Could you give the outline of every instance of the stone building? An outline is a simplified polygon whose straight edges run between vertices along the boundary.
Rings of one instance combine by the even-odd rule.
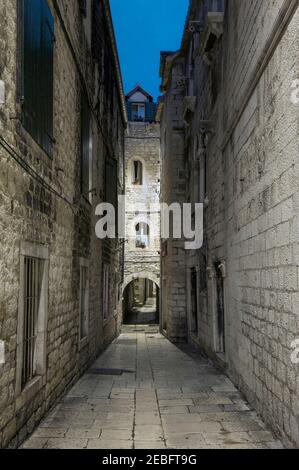
[[[155,122],[156,106],[152,97],[144,90],[140,86],[136,86],[126,97],[128,118],[129,122],[125,137],[125,159],[126,217],[125,270],[123,287],[125,302],[125,311],[131,310],[135,303],[139,306],[146,304],[148,299],[158,295],[160,283],[160,210],[159,206],[160,184],[160,126]]]
[[[204,207],[204,244],[200,250],[186,251],[181,241],[171,239],[162,243],[162,311],[163,327],[170,338],[186,339],[205,353],[226,371],[250,402],[287,445],[299,447],[299,391],[298,366],[292,358],[294,342],[299,336],[298,297],[299,293],[298,278],[299,167],[298,162],[298,102],[295,98],[295,85],[298,78],[298,47],[299,15],[298,2],[290,0],[221,1],[191,0],[180,51],[161,53],[162,96],[158,113],[161,129],[162,168],[161,187],[161,201],[202,203]]]
[[[122,250],[117,240],[101,241],[95,237],[95,207],[102,201],[116,203],[117,195],[124,192],[124,130],[126,126],[126,108],[109,4],[108,0],[98,0],[93,2],[52,0],[6,1],[0,3],[0,231],[1,235],[0,256],[0,447],[18,445],[109,342],[118,334],[121,321]]]

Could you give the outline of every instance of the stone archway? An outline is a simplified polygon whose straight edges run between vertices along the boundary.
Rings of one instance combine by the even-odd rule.
[[[143,279],[148,279],[155,283],[158,287],[159,289],[160,287],[160,277],[152,273],[146,271],[142,271],[137,273],[136,273],[126,276],[122,285],[122,294],[123,294],[126,288],[130,283],[136,279],[140,278]]]
[[[123,324],[128,325],[136,324],[141,325],[158,325],[160,321],[159,315],[160,284],[160,280],[158,276],[153,273],[150,273],[146,271],[140,271],[142,272],[131,274],[126,277],[122,286],[123,312]]]

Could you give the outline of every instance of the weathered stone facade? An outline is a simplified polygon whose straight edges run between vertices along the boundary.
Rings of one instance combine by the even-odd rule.
[[[160,185],[160,128],[159,124],[147,122],[138,122],[130,121],[125,135],[125,176],[126,198],[126,226],[125,261],[124,290],[133,279],[142,278],[151,280],[160,286],[160,209],[159,205]],[[136,246],[136,228],[137,224],[147,224],[150,232],[145,236],[147,240],[144,247]],[[135,182],[134,166],[137,162],[141,166],[137,169],[140,174],[140,181]]]
[[[20,58],[21,42],[19,1],[1,1],[0,10],[0,81],[3,92],[0,104],[1,163],[0,178],[0,341],[4,349],[0,363],[0,447],[19,445],[57,400],[74,382],[97,355],[118,333],[121,322],[120,288],[122,280],[121,257],[117,241],[103,242],[95,237],[95,206],[107,198],[107,166],[112,160],[117,170],[114,182],[115,191],[123,193],[124,129],[126,125],[126,112],[109,4],[106,0],[93,3],[95,9],[83,11],[78,1],[49,0],[48,5],[54,20],[54,123],[53,156],[49,157],[22,126],[22,103],[15,78],[20,74]],[[37,340],[42,350],[35,351],[35,361],[39,360],[35,377],[24,387],[18,387],[22,370],[22,351],[23,331],[20,322],[24,315],[22,279],[24,275],[22,256],[43,257],[44,274],[42,295],[44,302],[42,338]],[[80,186],[82,167],[80,167],[82,115],[79,110],[83,93],[87,96],[90,112],[89,192],[82,193]],[[86,267],[88,288],[84,287],[84,299],[89,303],[84,308],[86,334],[82,334],[80,323],[80,276],[81,268]],[[109,266],[109,310],[103,319],[102,262]]]
[[[299,446],[299,390],[298,365],[292,363],[292,342],[299,337],[298,296],[298,222],[299,218],[298,103],[292,97],[293,84],[298,77],[298,45],[299,17],[298,2],[257,0],[251,1],[214,2],[195,0],[191,2],[181,49],[177,54],[162,54],[162,69],[164,101],[160,106],[162,148],[164,152],[161,186],[162,199],[175,201],[175,190],[181,182],[183,171],[188,178],[180,200],[204,203],[204,245],[200,251],[181,253],[180,266],[186,268],[176,295],[181,294],[177,300],[188,315],[182,317],[183,325],[178,324],[178,303],[162,307],[162,316],[167,318],[165,326],[169,337],[181,336],[180,328],[187,339],[197,346],[223,367],[252,404],[288,446]],[[171,240],[162,262],[165,280],[162,284],[162,297],[172,298],[171,291],[178,275],[177,266],[172,266]],[[174,150],[180,147],[179,167],[173,166]],[[176,143],[179,122],[180,144]]]
[[[186,187],[187,181],[185,168],[184,123],[182,118],[183,104],[183,96],[182,89],[176,87],[172,93],[166,93],[159,105],[157,117],[161,122],[161,158],[162,164],[161,173],[161,194],[160,201],[170,207],[174,204],[178,204],[180,211],[185,200]],[[187,334],[186,299],[186,257],[183,239],[174,239],[170,229],[170,238],[162,240],[161,283],[161,327],[171,341],[181,341],[185,339]],[[181,79],[184,63],[177,54],[168,54],[162,53],[161,68],[161,76],[171,67],[174,84]],[[166,81],[161,87],[166,87]]]

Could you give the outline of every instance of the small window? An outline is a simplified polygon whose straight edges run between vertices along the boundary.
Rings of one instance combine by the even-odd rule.
[[[139,103],[133,103],[131,108],[132,116],[132,121],[139,122],[144,122],[145,120],[145,104]]]
[[[143,249],[148,248],[149,244],[149,226],[145,223],[142,222],[137,224],[135,229],[136,231],[136,248],[139,248]]]
[[[80,341],[87,337],[88,333],[88,321],[89,299],[89,278],[88,265],[86,260],[81,260],[80,265],[80,324],[79,333]]]
[[[105,322],[108,318],[109,310],[109,278],[110,266],[107,264],[103,264],[103,284],[102,282],[103,290],[103,319]]]
[[[143,166],[141,162],[136,160],[137,161],[133,161],[132,176],[132,184],[136,186],[139,186],[143,184]]]
[[[27,393],[32,385],[42,388],[43,380],[46,370],[47,324],[48,304],[48,293],[49,251],[47,247],[40,245],[22,241],[20,245],[20,283],[18,317],[17,343],[16,380],[16,394],[25,393],[25,400],[27,400]]]

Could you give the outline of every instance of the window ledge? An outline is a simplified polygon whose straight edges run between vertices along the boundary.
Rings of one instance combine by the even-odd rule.
[[[89,342],[89,337],[87,336],[83,338],[84,339],[79,340],[79,351],[81,351]]]
[[[24,406],[27,403],[33,399],[36,394],[40,391],[44,384],[43,377],[44,376],[38,375],[31,380],[20,393],[20,394],[17,398],[16,405],[16,409],[18,410]]]

